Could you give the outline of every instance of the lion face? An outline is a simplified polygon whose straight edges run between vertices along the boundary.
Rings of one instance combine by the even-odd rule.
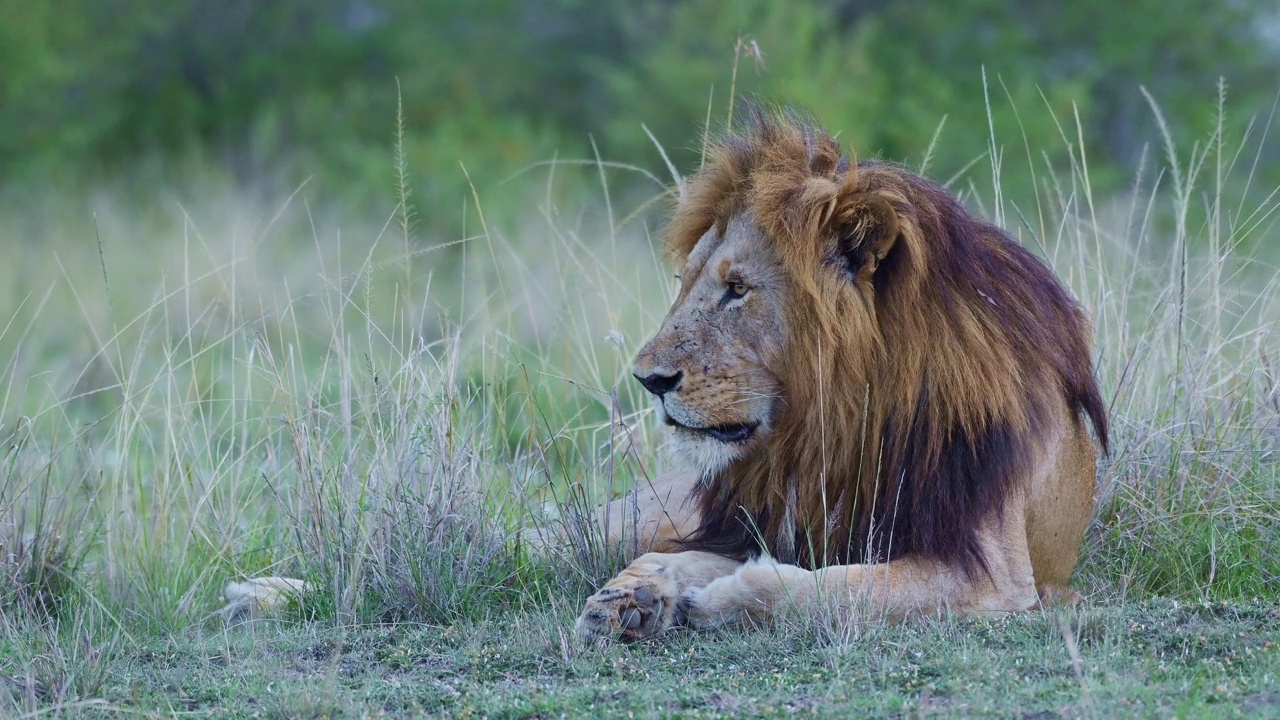
[[[632,369],[636,378],[653,396],[661,419],[675,430],[673,447],[678,457],[708,477],[761,446],[773,427],[783,401],[781,380],[774,372],[785,350],[785,298],[789,281],[759,227],[743,214],[738,214],[720,229],[713,227],[702,236],[684,263],[679,294],[657,334],[642,348]]]

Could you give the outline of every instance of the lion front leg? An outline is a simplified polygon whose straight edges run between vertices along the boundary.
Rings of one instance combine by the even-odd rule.
[[[575,626],[575,632],[581,641],[590,641],[617,636],[627,640],[636,640],[659,635],[682,621],[678,602],[684,594],[734,572],[742,564],[736,560],[708,552],[691,551],[678,553],[648,553],[638,558],[585,602],[585,607]]]
[[[986,569],[970,573],[959,567],[926,557],[907,556],[884,563],[832,566],[812,571],[762,558],[743,565],[733,573],[684,594],[680,609],[688,625],[695,628],[768,621],[789,610],[812,615],[834,608],[875,613],[892,620],[951,612],[963,615],[992,615],[1029,609],[1039,602],[1023,528],[1022,505],[1015,499],[1007,506],[1004,518],[991,517],[979,533]]]
[[[1000,594],[987,580],[972,582],[963,573],[935,563],[923,563],[905,559],[877,565],[836,566],[812,571],[763,559],[745,565],[734,573],[685,594],[679,608],[687,625],[696,629],[745,624],[763,624],[789,612],[813,615],[834,609],[864,610],[894,620],[915,616],[955,612],[961,614],[988,614],[1028,609],[1034,602],[1034,589],[1028,586],[1023,593]]]
[[[679,607],[687,625],[699,629],[746,623],[761,624],[789,611],[812,615],[835,609],[871,612],[891,620],[953,612],[962,615],[992,615],[1025,610],[1035,606],[1038,600],[1028,563],[1016,573],[1003,562],[989,562],[991,572],[973,576],[944,563],[916,558],[905,558],[882,564],[835,566],[812,571],[762,558],[744,565],[735,572],[685,594]]]

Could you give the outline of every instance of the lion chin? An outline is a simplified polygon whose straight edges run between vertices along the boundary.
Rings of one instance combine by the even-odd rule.
[[[668,445],[669,451],[677,466],[687,468],[696,473],[704,482],[708,482],[742,456],[745,451],[739,444],[718,439],[697,431],[678,429],[673,434]]]
[[[690,469],[706,482],[749,453],[762,442],[769,429],[766,420],[750,420],[706,426],[690,425],[677,420],[659,407],[659,415],[662,423],[672,429],[667,449],[677,466]]]
[[[1096,448],[1107,451],[1107,419],[1093,371],[1089,328],[1085,313],[1046,265],[1001,229],[973,216],[950,192],[893,164],[850,159],[830,134],[786,116],[755,112],[743,133],[711,143],[704,166],[688,182],[663,236],[682,283],[666,318],[635,360],[633,375],[651,395],[672,436],[670,448],[687,473],[657,480],[629,512],[616,500],[604,509],[612,542],[628,537],[642,554],[587,601],[576,628],[582,639],[651,637],[679,624],[698,628],[769,620],[785,612],[866,611],[894,618],[943,613],[999,614],[1075,595],[1068,587],[1091,515],[1097,473]]]

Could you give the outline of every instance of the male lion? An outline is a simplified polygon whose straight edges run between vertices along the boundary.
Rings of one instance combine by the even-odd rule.
[[[691,178],[664,235],[682,284],[667,318],[635,361],[634,376],[655,397],[660,418],[674,430],[673,447],[692,472],[646,491],[639,511],[644,553],[588,600],[576,628],[581,639],[652,637],[680,624],[698,628],[769,619],[787,608],[818,611],[822,597],[896,618],[943,612],[990,614],[1024,610],[1067,590],[1093,506],[1097,462],[1086,420],[1107,452],[1106,412],[1092,371],[1088,324],[1081,309],[1045,265],[998,228],[972,216],[944,189],[897,166],[878,162],[850,163],[831,136],[791,118],[754,111],[749,131],[714,142],[704,168]],[[616,521],[628,515],[616,500],[607,510]]]

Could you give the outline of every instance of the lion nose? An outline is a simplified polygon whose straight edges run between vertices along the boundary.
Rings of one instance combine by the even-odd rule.
[[[675,374],[667,375],[656,373],[643,376],[636,374],[632,374],[642,386],[651,393],[660,397],[676,388],[683,376],[683,371],[677,371]]]

